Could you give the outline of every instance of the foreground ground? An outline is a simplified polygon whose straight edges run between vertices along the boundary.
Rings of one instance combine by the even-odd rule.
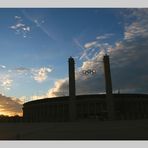
[[[148,140],[148,120],[133,120],[129,121],[125,120],[127,121],[111,121],[91,122],[83,122],[63,123],[0,123],[0,140]]]

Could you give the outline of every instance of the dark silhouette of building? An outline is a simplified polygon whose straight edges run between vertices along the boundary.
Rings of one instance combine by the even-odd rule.
[[[52,98],[47,98],[28,102],[23,105],[23,117],[26,122],[56,122],[75,121],[98,120],[128,120],[143,119],[148,118],[148,94],[120,94],[122,93],[114,94],[112,92],[111,71],[110,72],[109,56],[105,55],[103,59],[104,63],[105,82],[106,86],[106,94],[81,95],[75,95],[75,71],[74,60],[71,56],[69,59],[69,96],[58,97]]]

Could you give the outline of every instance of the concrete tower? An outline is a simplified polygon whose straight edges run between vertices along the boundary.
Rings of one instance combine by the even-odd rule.
[[[69,95],[71,98],[71,100],[74,96],[75,98],[75,63],[73,58],[71,57],[70,56],[68,63],[69,61]]]
[[[103,59],[104,63],[104,68],[105,80],[106,94],[112,94],[112,85],[111,74],[110,69],[109,56],[107,55],[105,55]]]
[[[112,85],[111,76],[110,67],[109,56],[107,55],[105,55],[103,59],[104,65],[105,82],[106,94],[106,101],[107,105],[108,115],[109,120],[114,120],[115,118],[114,103],[113,97],[112,94]]]
[[[70,100],[68,101],[70,101],[69,108],[70,121],[74,121],[76,119],[76,115],[75,102],[75,94],[76,96],[75,92],[76,94],[75,83],[75,63],[73,58],[71,56],[68,61],[69,63],[69,96]]]

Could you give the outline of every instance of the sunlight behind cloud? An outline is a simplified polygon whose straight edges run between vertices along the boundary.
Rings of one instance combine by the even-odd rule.
[[[147,92],[148,84],[146,83],[148,79],[147,75],[148,51],[147,49],[148,45],[148,9],[113,9],[115,8],[103,9],[98,8],[90,9],[49,9],[51,8],[31,9],[20,8],[16,9],[0,9],[1,29],[1,39],[0,44],[1,48],[0,75],[0,93],[4,95],[5,104],[0,103],[1,111],[6,113],[6,107],[12,108],[9,105],[15,106],[12,112],[24,102],[26,102],[34,100],[59,96],[69,96],[68,86],[69,88],[68,75],[68,59],[71,55],[75,60],[76,93],[79,94],[100,93],[105,92],[103,61],[103,57],[105,54],[109,54],[110,58],[111,71],[114,91],[119,90],[125,93],[127,92],[136,93],[134,92],[143,93]],[[82,72],[86,70],[95,70],[95,75],[86,75]],[[6,99],[6,96],[16,96],[9,99]],[[12,101],[11,104],[8,100]],[[16,103],[15,105],[12,102]]]
[[[14,97],[7,97],[0,94],[0,114],[7,115],[11,116],[18,115],[22,116],[22,103],[24,103],[20,100]]]

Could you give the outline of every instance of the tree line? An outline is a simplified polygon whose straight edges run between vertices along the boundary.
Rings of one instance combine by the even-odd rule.
[[[7,122],[22,122],[23,121],[23,117],[17,115],[13,116],[1,115],[0,116],[0,123]]]

